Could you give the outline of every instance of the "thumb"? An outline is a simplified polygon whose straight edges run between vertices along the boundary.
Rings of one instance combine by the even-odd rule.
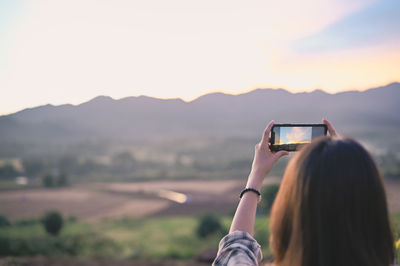
[[[275,153],[275,157],[278,159],[284,156],[286,156],[290,154],[288,151],[287,151],[281,150],[283,151],[279,151]]]

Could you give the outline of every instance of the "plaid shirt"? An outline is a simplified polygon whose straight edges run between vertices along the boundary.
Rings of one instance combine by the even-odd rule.
[[[261,251],[260,246],[257,242],[251,235],[246,232],[240,231],[236,231],[227,235],[220,241],[219,245],[219,249],[216,257],[212,265],[215,266],[247,265],[249,266],[254,265],[259,265],[262,259],[262,255]]]

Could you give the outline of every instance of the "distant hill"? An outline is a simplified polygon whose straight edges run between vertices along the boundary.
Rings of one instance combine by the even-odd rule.
[[[230,137],[234,136],[253,137],[260,135],[267,122],[273,119],[278,123],[282,122],[301,123],[319,123],[324,116],[332,121],[342,133],[360,138],[380,141],[388,145],[400,142],[400,83],[393,83],[388,85],[363,91],[350,91],[332,94],[319,90],[307,93],[291,93],[282,89],[258,89],[239,95],[216,93],[207,94],[189,102],[178,99],[160,99],[143,96],[126,98],[115,100],[106,96],[100,96],[79,105],[62,105],[58,106],[48,105],[23,110],[13,114],[0,117],[0,143],[37,143],[52,141],[78,142],[84,140],[133,141],[189,137],[224,136]]]

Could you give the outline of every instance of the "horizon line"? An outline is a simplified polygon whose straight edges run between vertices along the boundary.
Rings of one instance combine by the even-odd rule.
[[[146,95],[143,94],[126,96],[119,98],[114,98],[109,95],[98,95],[91,98],[83,101],[77,104],[68,103],[58,104],[55,105],[50,103],[34,106],[24,108],[17,111],[6,113],[0,113],[0,117],[11,115],[22,111],[32,109],[49,105],[57,107],[58,106],[67,105],[78,106],[89,102],[96,98],[101,97],[106,97],[116,101],[132,97],[138,98],[139,97],[145,97],[162,100],[180,100],[186,103],[191,103],[204,96],[212,94],[216,94],[220,93],[226,95],[237,96],[249,93],[256,90],[283,90],[288,92],[292,94],[311,93],[317,91],[321,91],[327,94],[332,95],[348,92],[361,92],[391,85],[391,84],[400,83],[400,80],[388,82],[377,86],[358,89],[346,89],[332,93],[320,88],[305,89],[300,91],[294,91],[291,89],[286,88],[277,86],[276,87],[260,86],[253,86],[248,89],[242,90],[238,92],[231,92],[224,90],[210,90],[200,95],[191,98],[177,97],[161,97]]]

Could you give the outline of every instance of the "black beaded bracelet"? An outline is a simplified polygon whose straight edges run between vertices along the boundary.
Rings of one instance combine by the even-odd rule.
[[[246,188],[240,193],[240,197],[239,195],[240,199],[241,199],[245,193],[250,191],[256,193],[258,196],[259,197],[258,202],[262,201],[261,200],[261,193],[257,190],[253,188]]]

